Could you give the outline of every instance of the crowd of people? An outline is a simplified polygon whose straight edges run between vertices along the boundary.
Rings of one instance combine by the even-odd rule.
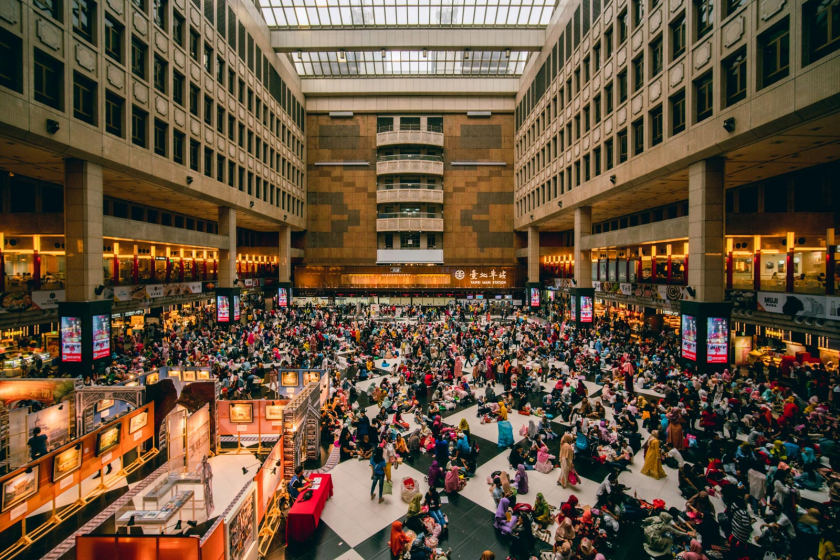
[[[449,523],[441,508],[441,494],[462,492],[466,484],[484,484],[476,479],[478,449],[468,421],[498,424],[498,446],[509,450],[509,471],[494,472],[487,482],[494,509],[487,521],[510,543],[512,559],[525,560],[534,555],[553,560],[604,560],[625,530],[642,531],[645,550],[654,557],[671,554],[690,560],[754,557],[837,558],[840,481],[834,471],[840,459],[836,413],[840,395],[837,379],[819,364],[797,364],[784,373],[758,364],[701,373],[679,360],[679,340],[673,332],[635,325],[615,317],[597,318],[591,329],[575,329],[551,309],[536,317],[514,312],[492,317],[480,307],[449,306],[441,308],[397,307],[382,310],[384,317],[354,306],[284,308],[265,312],[256,306],[244,308],[242,324],[217,327],[209,316],[168,332],[155,328],[121,339],[115,362],[85,383],[120,378],[126,371],[150,369],[164,365],[209,366],[228,399],[269,396],[279,368],[322,368],[333,373],[330,397],[322,412],[321,443],[338,446],[341,461],[367,460],[371,471],[371,499],[383,501],[383,489],[392,485],[392,466],[426,452],[434,459],[427,473],[429,491],[411,496],[405,521],[393,525],[390,546],[394,555],[414,560],[447,557],[440,545],[448,536]],[[638,461],[643,475],[658,479],[675,476],[684,501],[670,505],[647,499],[618,481]],[[580,464],[608,467],[593,504],[580,504],[576,495]],[[564,502],[550,505],[542,494],[529,492],[529,477],[550,475],[570,494]],[[508,415],[514,411],[532,416],[515,444]],[[441,417],[477,404],[478,417],[448,425]],[[828,491],[824,503],[803,497],[803,491]],[[600,386],[600,392],[590,396],[585,380]],[[364,410],[372,404],[378,411],[371,419]],[[559,439],[559,452],[548,450]]]

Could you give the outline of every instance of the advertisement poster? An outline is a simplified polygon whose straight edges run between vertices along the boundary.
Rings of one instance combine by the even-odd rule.
[[[93,360],[110,357],[111,352],[110,346],[111,340],[111,328],[109,315],[94,315],[92,318],[93,342]]]
[[[240,296],[234,294],[233,299],[233,321],[240,321]]]
[[[707,363],[723,364],[728,363],[728,355],[729,333],[728,322],[726,318],[714,317],[707,318]]]
[[[60,379],[0,379],[0,399],[7,408],[16,408],[19,402],[25,400],[36,400],[48,406],[53,405],[71,394],[74,389],[74,380]]]
[[[577,296],[571,294],[570,299],[570,306],[571,320],[576,322],[577,318],[577,308],[576,310],[577,302]]]
[[[581,296],[580,315],[580,322],[585,323],[592,323],[593,319],[593,298],[588,296]]]
[[[540,307],[540,292],[539,288],[530,288],[530,307]]]
[[[195,294],[202,293],[202,282],[187,282],[185,283],[157,284],[122,286],[117,286],[113,288],[113,297],[114,301],[147,301],[156,298]]]
[[[65,301],[65,290],[58,290],[50,291],[46,290],[44,291],[20,292],[0,292],[0,314],[9,313],[19,313],[25,311],[52,309],[57,308],[59,302]]]
[[[245,556],[251,545],[255,539],[254,531],[257,524],[256,520],[254,502],[254,492],[249,492],[244,501],[238,510],[233,516],[229,524],[226,520],[225,526],[228,530],[228,552],[227,557],[231,560],[242,560]]]
[[[217,322],[222,323],[230,323],[230,313],[229,298],[226,296],[219,295],[221,296],[217,296]]]
[[[61,358],[62,362],[82,362],[81,342],[82,334],[81,317],[62,317],[60,321],[61,353]]]
[[[209,405],[208,403],[194,413],[187,417],[187,471],[192,472],[197,470],[202,461],[205,456],[209,457],[210,453],[210,420]]]
[[[288,307],[288,296],[286,288],[278,288],[278,294],[277,303],[278,307]]]
[[[681,328],[681,354],[683,358],[696,361],[697,328],[696,321],[696,317],[689,315],[682,315]]]
[[[747,365],[749,362],[749,355],[753,348],[752,336],[736,336],[734,340],[735,365]]]
[[[47,450],[51,451],[67,443],[70,439],[70,406],[66,404],[64,405],[55,405],[41,410],[28,415],[27,422],[28,435],[27,439],[34,435],[33,430],[37,427],[41,428],[41,433],[47,436]]]

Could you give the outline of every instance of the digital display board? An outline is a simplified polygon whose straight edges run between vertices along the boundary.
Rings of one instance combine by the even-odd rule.
[[[571,321],[577,321],[577,308],[576,310],[577,302],[577,295],[570,295],[570,305]]]
[[[93,359],[95,360],[109,357],[111,353],[111,327],[109,315],[92,315],[93,351]]]
[[[681,322],[681,354],[683,358],[696,361],[697,341],[697,321],[695,316],[683,314]]]
[[[222,323],[230,323],[230,304],[228,296],[219,295],[217,298],[217,322]]]
[[[82,321],[80,317],[61,317],[60,324],[61,362],[82,362]]]
[[[288,293],[286,288],[278,288],[277,305],[279,307],[288,307]]]
[[[233,321],[240,321],[240,295],[233,295]]]
[[[707,363],[714,364],[723,364],[728,363],[729,329],[727,319],[719,317],[707,317]]]
[[[589,296],[585,296],[581,295],[580,312],[580,323],[592,323],[593,319],[593,298]]]
[[[540,289],[532,287],[533,288],[529,288],[530,292],[530,299],[529,297],[531,307],[540,307]]]

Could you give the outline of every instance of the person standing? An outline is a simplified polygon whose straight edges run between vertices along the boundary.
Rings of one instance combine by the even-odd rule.
[[[41,427],[35,427],[33,431],[33,436],[29,439],[27,443],[30,449],[30,456],[32,460],[47,454],[47,443],[48,439],[46,435],[41,434]]]
[[[560,469],[560,473],[557,481],[563,488],[567,487],[569,480],[569,476],[573,469],[574,449],[572,445],[573,439],[571,433],[566,433],[561,440],[561,446],[559,455]]]
[[[376,447],[370,461],[372,475],[371,477],[372,481],[370,498],[373,500],[375,496],[375,490],[378,483],[379,503],[384,502],[383,493],[383,489],[386,472],[386,462],[383,456],[383,451],[381,447]]]
[[[659,479],[667,476],[662,466],[660,450],[659,431],[653,431],[648,442],[645,457],[645,461],[641,473],[652,477],[658,480]]]

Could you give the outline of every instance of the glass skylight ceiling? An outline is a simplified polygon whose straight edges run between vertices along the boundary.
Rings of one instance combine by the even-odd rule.
[[[557,0],[259,0],[263,15],[269,27],[288,28],[414,27],[419,26],[447,27],[451,26],[530,27],[543,27],[548,25]]]
[[[530,53],[525,51],[512,51],[509,56],[503,51],[468,51],[429,51],[425,53],[421,51],[385,51],[384,58],[382,51],[372,51],[348,52],[304,52],[287,55],[301,77],[370,77],[425,76],[490,77],[510,77],[522,75]]]

